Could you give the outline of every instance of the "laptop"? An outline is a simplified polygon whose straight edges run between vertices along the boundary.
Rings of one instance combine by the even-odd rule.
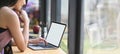
[[[46,46],[45,43],[41,43],[36,45],[34,44],[30,44],[27,46],[31,49],[35,50],[39,50],[42,49],[40,50],[45,49],[55,49],[60,47],[60,44],[64,33],[66,28],[66,24],[55,22],[51,22],[51,24],[49,30],[45,39],[48,43]]]

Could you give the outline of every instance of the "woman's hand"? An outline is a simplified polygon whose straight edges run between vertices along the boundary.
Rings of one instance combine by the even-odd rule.
[[[29,21],[28,15],[25,10],[21,10],[21,12],[19,16],[24,24],[29,24],[30,20]]]
[[[34,44],[38,44],[42,42],[46,44],[44,45],[47,45],[47,43],[44,38],[34,38],[36,39],[31,39],[30,38],[29,43]]]
[[[20,21],[24,23],[29,23],[30,19],[29,21],[28,15],[25,10],[20,9],[22,10],[13,9],[16,13],[18,16]]]

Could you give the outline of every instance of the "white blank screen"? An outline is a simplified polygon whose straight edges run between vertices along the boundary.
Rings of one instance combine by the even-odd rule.
[[[60,41],[62,37],[63,31],[64,33],[65,25],[54,23],[52,23],[49,31],[46,39],[47,42],[52,44],[56,46],[59,46]]]

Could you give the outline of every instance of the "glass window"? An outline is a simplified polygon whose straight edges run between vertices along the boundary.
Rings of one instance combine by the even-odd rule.
[[[61,0],[61,3],[58,3],[58,0],[57,1],[54,1],[54,0],[47,0],[47,7],[46,8],[47,8],[46,13],[47,14],[47,26],[49,28],[50,22],[51,20],[60,20],[61,21],[61,23],[64,23],[68,25],[68,2],[69,0]],[[67,39],[68,39],[68,30],[67,31],[68,27],[66,28],[60,47],[61,49],[67,53],[68,52],[68,48],[67,49],[68,45],[67,45]],[[61,6],[61,9],[58,10],[56,6]],[[60,14],[61,14],[61,16],[58,16],[57,14],[59,14],[58,12],[59,12],[59,10],[61,10]],[[57,9],[55,12],[55,13],[53,13],[54,12],[53,10],[55,9]],[[56,4],[56,6],[53,5],[53,4],[50,4],[53,3]],[[53,14],[53,17],[56,17],[56,18],[51,18],[52,17],[52,14]],[[52,7],[54,7],[53,9]],[[56,3],[53,2],[56,2]],[[60,8],[60,7],[57,7]],[[60,18],[60,19],[57,18]],[[54,14],[56,14],[54,15]],[[61,5],[60,4],[61,4]],[[53,6],[52,5],[53,5]],[[52,10],[52,11],[51,10]],[[52,11],[53,11],[53,12]],[[56,13],[57,12],[57,13]],[[57,15],[57,16],[56,15]],[[60,17],[61,17],[61,18]],[[56,21],[57,22],[57,21]]]
[[[120,40],[120,24],[119,26],[120,20],[120,0],[84,0],[84,24],[85,32],[84,47],[84,54],[118,54],[120,50],[119,46],[120,46],[119,42]]]
[[[46,14],[47,17],[46,22],[47,28],[49,28],[51,20],[51,0],[47,0],[47,4],[46,9],[47,7]]]
[[[39,0],[34,0],[36,1],[32,0],[28,0],[26,7],[24,8],[28,14],[30,21],[30,28],[33,28],[34,25],[39,25],[40,14],[39,5]]]
[[[27,13],[30,20],[29,29],[30,27],[30,33],[37,34],[39,33],[40,29],[39,22],[40,24],[40,11],[39,6],[40,8],[39,2],[41,1],[37,0],[33,1],[35,0],[27,0],[27,3],[25,7],[23,7],[24,9]]]
[[[69,0],[61,0],[61,22],[67,24],[68,26],[68,4]],[[67,27],[62,40],[61,47],[66,53],[68,52],[67,48],[68,50],[67,46],[68,47],[67,43],[68,37],[68,27]]]

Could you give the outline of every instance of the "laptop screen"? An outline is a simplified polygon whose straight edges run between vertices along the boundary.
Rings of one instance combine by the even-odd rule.
[[[52,44],[56,46],[59,46],[60,43],[64,32],[65,30],[66,25],[58,23],[52,22],[50,29],[47,35],[46,40],[47,42]]]

